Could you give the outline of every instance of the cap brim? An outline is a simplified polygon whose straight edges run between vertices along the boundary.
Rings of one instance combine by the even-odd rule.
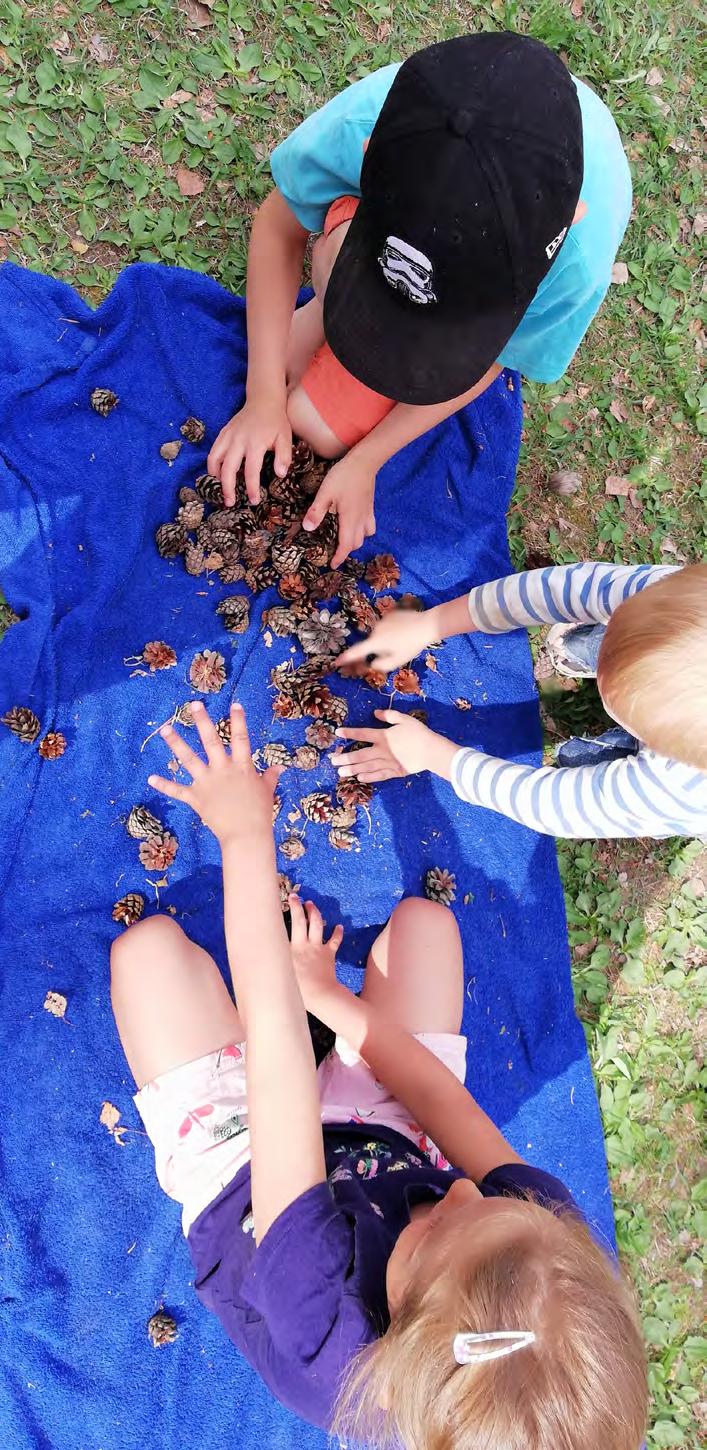
[[[453,310],[436,302],[416,303],[389,285],[385,278],[369,228],[366,204],[362,201],[350,226],[327,285],[324,303],[324,327],[326,340],[342,366],[367,387],[398,402],[424,406],[450,401],[471,389],[495,362],[523,316],[526,304],[483,312],[465,307],[461,298]]]

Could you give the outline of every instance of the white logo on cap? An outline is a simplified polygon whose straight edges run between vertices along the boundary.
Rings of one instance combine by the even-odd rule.
[[[436,302],[437,298],[432,288],[433,265],[427,256],[404,241],[394,236],[388,236],[383,251],[378,260],[388,284],[393,288],[402,292],[413,302],[424,305]]]
[[[547,245],[545,249],[548,259],[552,259],[567,234],[567,227],[564,227],[560,233]]]

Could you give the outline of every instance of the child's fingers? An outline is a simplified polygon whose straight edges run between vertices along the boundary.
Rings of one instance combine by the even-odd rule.
[[[293,891],[288,898],[288,902],[291,918],[291,946],[302,946],[306,944],[307,938],[307,925],[303,906],[297,894]]]
[[[411,718],[406,713],[391,709],[382,710],[377,708],[374,713],[377,718],[390,725],[403,723]]]
[[[291,431],[282,431],[277,436],[275,442],[275,449],[274,470],[278,477],[285,477],[291,465],[292,459],[292,436]]]
[[[260,501],[260,476],[263,463],[264,451],[262,445],[250,444],[245,455],[245,482],[248,499],[252,505],[257,505]]]
[[[403,777],[408,773],[399,765],[390,759],[389,761],[369,766],[364,766],[355,773],[356,779],[362,783],[378,783],[393,778]],[[348,773],[344,771],[340,771],[341,776]],[[353,770],[349,774],[354,775]]]
[[[235,503],[237,484],[237,477],[243,461],[244,451],[244,443],[238,439],[230,445],[225,454],[220,469],[220,478],[226,507],[232,507]]]
[[[148,778],[148,784],[160,793],[170,798],[187,804],[191,804],[191,789],[156,775],[150,775]]]
[[[317,945],[321,945],[323,941],[324,922],[320,912],[315,903],[310,900],[305,903],[305,909],[307,913],[308,931],[308,936],[310,943]]]
[[[278,766],[270,766],[262,774],[262,781],[273,795],[280,777],[283,771],[284,767]]]
[[[307,532],[312,531],[319,527],[329,508],[331,497],[328,490],[322,485],[303,520],[303,527]]]
[[[206,767],[203,761],[183,739],[172,725],[166,725],[160,729],[159,733],[181,765],[188,771],[192,778],[196,779],[203,775]]]
[[[240,765],[252,765],[250,744],[245,716],[242,706],[235,701],[231,707],[230,713],[231,735],[231,756]]]
[[[368,657],[371,653],[371,639],[364,639],[348,648],[339,655],[335,661],[337,668],[343,665],[353,664],[359,662],[368,662]]]
[[[344,936],[344,928],[342,924],[337,924],[334,928],[329,939],[328,946],[335,955],[342,943]]]
[[[364,741],[370,743],[374,743],[380,739],[381,733],[379,729],[371,728],[349,727],[342,726],[336,729],[336,734],[337,738],[351,739],[355,741]]]
[[[193,701],[192,708],[194,722],[210,765],[225,759],[225,752],[223,744],[209,716],[202,701]]]

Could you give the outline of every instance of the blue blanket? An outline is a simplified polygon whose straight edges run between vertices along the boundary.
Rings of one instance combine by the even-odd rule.
[[[159,1190],[110,1012],[108,963],[114,899],[132,889],[155,899],[123,822],[134,802],[152,805],[179,837],[180,850],[159,901],[225,968],[219,864],[215,842],[183,808],[153,796],[145,776],[166,766],[163,742],[146,737],[191,693],[187,672],[195,650],[209,646],[226,654],[229,680],[219,696],[207,697],[213,717],[223,715],[234,692],[246,703],[255,747],[269,738],[302,741],[304,724],[272,722],[268,670],[290,652],[289,640],[265,643],[256,602],[247,636],[226,635],[214,607],[232,588],[187,576],[181,560],[166,562],[155,552],[154,529],[174,513],[177,488],[202,471],[209,441],[242,398],[246,362],[243,305],[208,278],[158,266],[130,266],[95,313],[66,284],[4,264],[0,270],[0,582],[21,618],[0,643],[0,712],[22,703],[69,740],[64,758],[50,762],[5,730],[0,731],[0,900],[2,952],[1,1154],[3,1268],[0,1439],[18,1450],[199,1450],[208,1445],[321,1447],[325,1438],[277,1407],[194,1297],[177,1208]],[[469,1086],[522,1153],[564,1179],[603,1236],[612,1237],[611,1211],[599,1117],[581,1028],[573,1013],[563,904],[553,842],[483,810],[462,805],[445,784],[421,776],[379,788],[356,856],[331,850],[325,828],[308,826],[309,850],[288,872],[348,929],[342,960],[349,980],[357,984],[368,943],[402,895],[421,892],[425,870],[440,864],[457,876],[456,911],[466,950]],[[402,562],[401,587],[434,601],[509,570],[504,517],[514,478],[521,419],[519,379],[505,373],[481,401],[391,461],[378,482],[378,535],[367,551],[391,550]],[[523,761],[539,760],[540,732],[527,638],[519,631],[501,638],[472,636],[447,643],[424,678],[430,724],[458,740]],[[166,639],[179,655],[177,669],[137,676],[125,662],[151,639]],[[206,420],[206,442],[184,447],[172,467],[158,453],[189,413]],[[316,774],[287,773],[279,829],[303,792],[335,783],[326,761]],[[162,1303],[180,1324],[174,1345],[152,1349],[144,1325]],[[350,680],[342,685],[354,723],[368,722],[374,696]],[[105,1100],[115,1105],[129,1129],[121,1146],[98,1120]],[[121,402],[104,420],[88,404],[95,386],[114,388]],[[47,990],[67,997],[65,1021],[42,1009]]]

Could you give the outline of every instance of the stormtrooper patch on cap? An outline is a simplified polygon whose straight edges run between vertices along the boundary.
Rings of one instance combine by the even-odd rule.
[[[436,302],[437,298],[432,286],[433,276],[433,265],[426,255],[401,239],[391,235],[387,239],[382,252],[378,259],[387,282],[393,289],[401,291],[409,300],[417,304],[425,305]]]

